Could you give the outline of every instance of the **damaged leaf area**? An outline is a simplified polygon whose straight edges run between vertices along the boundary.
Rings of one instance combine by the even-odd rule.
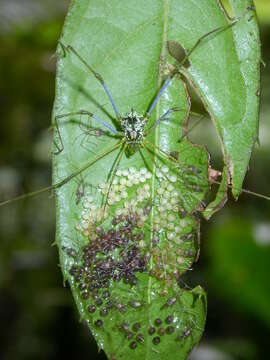
[[[55,133],[55,154],[53,160],[53,183],[62,185],[56,187],[57,226],[56,242],[59,248],[61,268],[65,279],[69,284],[82,320],[87,323],[99,346],[111,360],[124,359],[176,359],[184,359],[200,339],[204,328],[207,308],[206,295],[201,287],[187,288],[182,278],[198,258],[200,248],[199,233],[199,214],[205,211],[205,199],[209,191],[209,156],[204,148],[191,143],[187,137],[191,103],[181,74],[172,74],[171,69],[175,69],[175,63],[166,46],[170,40],[181,43],[187,51],[203,34],[227,21],[218,3],[202,0],[199,7],[184,1],[143,1],[140,7],[137,1],[102,1],[86,0],[73,2],[69,10],[58,50],[57,78],[53,122],[59,128]],[[214,50],[219,40],[210,37],[205,44],[196,48],[190,59],[190,67],[183,71],[200,76],[200,69],[195,63],[211,50],[211,56],[217,56]],[[145,127],[129,131],[120,121],[134,116],[138,119],[146,119]],[[215,202],[208,209],[209,217],[220,206],[227,188],[225,180]],[[167,84],[148,119],[147,113],[163,84]],[[209,15],[211,22],[207,26],[196,20],[201,12]],[[219,35],[226,42],[232,40],[232,28]],[[72,52],[66,50],[70,45],[94,71],[90,71],[82,60]],[[140,135],[140,142],[133,148],[127,140]]]
[[[224,177],[218,197],[222,197],[219,209],[226,200],[226,183],[228,184],[236,200],[241,192],[243,180],[246,173],[253,148],[258,136],[258,128],[260,85],[260,64],[261,58],[259,33],[254,4],[252,0],[229,0],[234,16],[232,20],[226,16],[221,1],[212,1],[204,0],[195,5],[182,1],[175,1],[171,3],[173,12],[180,14],[181,20],[178,27],[171,26],[170,40],[178,40],[178,46],[174,45],[171,54],[178,62],[182,57],[179,48],[179,42],[187,54],[193,49],[194,45],[198,45],[188,58],[188,68],[181,67],[180,71],[192,85],[202,100],[216,127],[222,148],[224,161]],[[216,207],[213,203],[207,210],[206,218],[216,210],[210,211]],[[193,22],[190,16],[191,9],[193,13]]]

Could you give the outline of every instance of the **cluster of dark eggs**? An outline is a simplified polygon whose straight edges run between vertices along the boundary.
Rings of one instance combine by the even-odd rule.
[[[109,288],[111,281],[118,282],[122,280],[125,284],[136,285],[138,281],[136,273],[146,271],[147,261],[139,246],[139,242],[144,240],[144,234],[136,225],[136,217],[131,215],[130,216],[114,218],[112,222],[113,227],[107,231],[100,227],[96,229],[94,236],[90,239],[89,244],[84,247],[80,264],[71,266],[70,272],[81,291],[81,297],[86,301],[92,294],[97,294],[99,290]]]
[[[165,335],[170,335],[175,332],[175,328],[172,324],[174,319],[172,315],[168,315],[163,322],[160,318],[156,318],[153,323],[153,325],[149,326],[147,330],[148,335],[152,337],[152,344],[157,345],[161,342],[161,338]],[[145,338],[141,330],[141,322],[136,322],[131,326],[127,322],[123,322],[120,326],[120,331],[124,334],[125,338],[129,341],[129,347],[134,350],[139,344],[144,342]]]
[[[161,341],[161,336],[162,338],[165,334],[170,335],[174,333],[175,329],[173,325],[172,324],[174,319],[172,315],[170,315],[166,317],[165,321],[161,321],[163,320],[159,318],[155,318],[153,326],[150,326],[148,330],[148,334],[153,337],[152,341],[154,345],[158,345]]]
[[[141,323],[139,322],[135,322],[131,327],[127,322],[123,322],[119,327],[119,329],[124,335],[126,339],[130,341],[129,346],[132,349],[136,349],[138,344],[139,343],[143,343],[145,339],[143,334],[144,333],[140,332],[141,327]]]

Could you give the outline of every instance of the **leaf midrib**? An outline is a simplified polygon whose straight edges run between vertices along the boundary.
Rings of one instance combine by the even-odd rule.
[[[169,4],[169,0],[163,0],[163,17],[162,44],[159,62],[157,88],[159,90],[161,86],[162,82],[162,75],[160,63],[163,58],[164,60],[166,53],[166,47],[168,31],[168,22]],[[155,187],[156,179],[155,175],[156,173],[156,168],[157,150],[155,147],[154,154],[154,159],[152,173],[152,179],[151,194],[152,202],[155,196],[156,186]],[[148,301],[149,307],[148,318],[150,323],[152,311],[151,303],[151,299],[152,279],[149,275],[148,282]],[[146,355],[145,359],[152,359],[152,354],[151,337],[147,337]],[[152,243],[153,237],[154,215],[154,208],[153,206],[151,211],[150,242],[150,249]],[[155,130],[154,138],[154,142],[156,146],[159,144],[160,132],[160,128],[158,125]],[[160,115],[160,102],[159,100],[156,106],[155,116],[156,120]],[[150,265],[152,269],[153,259],[151,256]]]

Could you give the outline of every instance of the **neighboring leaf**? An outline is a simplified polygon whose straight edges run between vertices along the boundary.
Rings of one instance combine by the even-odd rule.
[[[232,192],[236,199],[239,195],[254,144],[257,139],[259,106],[260,78],[259,68],[260,62],[260,44],[257,21],[252,0],[230,0],[237,22],[230,28],[222,30],[229,23],[220,9],[218,1],[200,0],[201,2],[171,1],[171,13],[179,16],[177,26],[172,25],[172,29],[169,33],[169,39],[178,41],[188,52],[203,35],[221,27],[221,30],[213,33],[201,42],[189,58],[191,65],[186,71],[183,67],[182,71],[193,85],[203,101],[217,128],[223,150],[225,167],[229,168],[232,180]]]
[[[261,228],[265,237],[267,229],[263,224],[252,224],[236,217],[232,222],[225,221],[216,226],[212,229],[207,247],[208,252],[211,256],[207,269],[210,281],[210,285],[215,292],[230,302],[239,313],[245,312],[250,315],[253,314],[268,327],[270,327],[270,316],[269,311],[270,291],[269,278],[268,274],[270,250],[269,243],[260,243]]]

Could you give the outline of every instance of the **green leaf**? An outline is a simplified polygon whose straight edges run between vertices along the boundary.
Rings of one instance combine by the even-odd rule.
[[[270,287],[268,279],[268,273],[270,250],[268,244],[264,244],[261,238],[263,233],[265,237],[267,229],[264,224],[251,223],[245,220],[240,219],[234,216],[234,221],[227,220],[214,227],[211,232],[207,246],[210,256],[207,271],[209,275],[210,285],[217,294],[232,304],[234,309],[241,313],[246,312],[249,316],[252,315],[259,319],[268,327],[270,327],[269,302],[270,300]]]
[[[149,121],[149,128],[169,109],[178,109],[170,114],[169,120],[163,121],[150,132],[140,150],[132,154],[116,149],[119,139],[106,128],[86,115],[72,115],[59,118],[59,132],[55,130],[55,141],[64,150],[53,158],[53,180],[57,187],[57,232],[56,236],[64,279],[68,281],[82,319],[87,322],[99,345],[111,360],[120,358],[169,359],[184,359],[201,337],[206,317],[206,295],[200,287],[190,290],[181,289],[182,276],[199,256],[199,223],[197,212],[203,211],[203,201],[208,190],[208,155],[204,149],[189,142],[186,137],[190,103],[184,82],[176,75],[160,99]],[[73,1],[67,16],[61,40],[64,45],[58,47],[58,61],[53,125],[55,125],[55,116],[85,110],[95,114],[109,125],[120,130],[110,102],[99,82],[68,46],[72,46],[87,63],[103,77],[122,116],[134,109],[139,115],[144,115],[173,66],[172,59],[167,52],[167,40],[179,41],[185,48],[192,46],[202,34],[227,22],[218,5],[206,0],[200,2],[200,6],[182,1],[111,1]],[[226,58],[233,65],[222,68],[222,82],[217,86],[218,94],[209,93],[220,102],[220,93],[233,69],[240,84],[232,90],[240,95],[246,91],[238,66],[231,29],[225,33],[213,36],[194,51],[190,59],[192,66],[187,70],[200,84],[201,78],[211,88],[211,82],[217,75],[204,79],[205,70],[210,74],[211,62],[224,55],[218,46],[222,42],[228,51]],[[222,117],[219,128],[228,131]],[[148,334],[151,327],[155,328],[155,334]],[[239,103],[234,112],[242,111]],[[156,325],[156,319],[161,319],[162,325]],[[113,166],[120,160],[115,173]],[[214,81],[214,90],[219,81]]]
[[[194,45],[196,41],[207,33],[220,28],[221,30],[213,33],[202,41],[188,59],[192,66],[182,71],[195,88],[204,103],[216,126],[220,139],[223,151],[225,167],[229,168],[232,181],[232,192],[236,199],[239,195],[254,144],[257,139],[260,79],[259,75],[260,55],[260,43],[256,16],[253,10],[253,0],[231,0],[230,2],[237,20],[231,28],[226,28],[228,22],[220,10],[217,2],[202,0],[199,5],[180,1],[171,2],[174,6],[173,12],[181,15],[180,27],[175,27],[171,35],[172,39],[177,39],[188,52]]]

